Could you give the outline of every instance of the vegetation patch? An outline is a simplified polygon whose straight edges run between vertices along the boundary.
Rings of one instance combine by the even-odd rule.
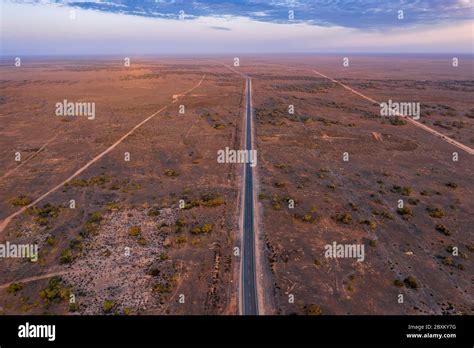
[[[21,195],[17,197],[10,200],[11,204],[16,207],[17,206],[25,206],[29,205],[32,201],[32,199],[24,195]]]
[[[443,210],[437,207],[427,207],[427,210],[430,216],[434,218],[441,218],[445,215]]]

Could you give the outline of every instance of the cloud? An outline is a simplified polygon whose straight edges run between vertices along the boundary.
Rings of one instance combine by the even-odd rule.
[[[227,27],[214,26],[210,26],[210,28],[217,30],[219,30],[230,31],[231,29]]]
[[[109,54],[131,56],[145,54],[204,54],[299,53],[353,53],[357,52],[378,53],[394,52],[405,53],[472,53],[472,23],[468,21],[429,23],[420,23],[410,26],[399,25],[381,30],[369,30],[365,28],[356,28],[339,25],[318,25],[306,22],[284,23],[257,20],[246,16],[224,15],[197,16],[190,20],[182,20],[172,17],[166,17],[166,12],[155,9],[160,16],[131,15],[119,12],[97,11],[75,8],[76,18],[72,21],[69,16],[71,7],[60,5],[36,5],[7,2],[3,4],[2,22],[0,23],[1,45],[1,55],[72,55],[79,54],[96,55]],[[300,5],[296,0],[293,5],[296,9]],[[273,6],[283,6],[280,1]],[[135,11],[146,11],[135,8]]]
[[[119,13],[149,17],[179,19],[180,10],[185,12],[187,19],[210,16],[219,17],[227,16],[242,17],[259,21],[275,23],[306,23],[311,25],[338,26],[373,30],[410,25],[434,23],[449,21],[472,20],[474,7],[471,0],[361,0],[357,1],[347,0],[201,0],[192,1],[186,0],[157,0],[153,1],[127,0],[88,1],[84,0],[58,0],[53,2],[77,8],[114,13]],[[17,2],[38,3],[44,3],[46,0],[13,0]],[[398,19],[398,10],[404,11],[404,17],[402,21]],[[294,11],[294,19],[290,21],[288,11]]]

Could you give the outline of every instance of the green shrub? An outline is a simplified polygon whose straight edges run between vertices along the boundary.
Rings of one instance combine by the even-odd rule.
[[[32,201],[32,199],[24,195],[21,195],[11,200],[11,204],[14,206],[25,206],[29,205]]]
[[[445,225],[441,224],[437,224],[435,228],[436,230],[437,231],[442,233],[447,236],[450,236],[451,234],[451,233],[447,227]]]
[[[115,302],[111,300],[105,300],[103,304],[103,309],[104,313],[110,313],[112,311],[115,306]]]
[[[102,215],[100,211],[98,211],[91,213],[89,216],[88,222],[95,223],[100,223],[102,220]]]
[[[62,250],[59,260],[60,264],[68,264],[72,262],[74,258],[73,255],[72,250],[69,248]]]
[[[351,214],[346,212],[347,213],[343,213],[336,215],[336,221],[346,224],[349,224],[352,220],[352,216]]]
[[[413,212],[411,208],[407,206],[402,207],[404,208],[399,208],[397,209],[397,213],[402,216],[405,220],[407,220],[411,217],[413,216]]]
[[[394,285],[398,287],[402,287],[403,286],[403,282],[398,279],[395,279],[393,283]]]
[[[48,236],[47,240],[46,238],[46,243],[51,246],[54,246],[56,244],[56,240],[55,240],[54,236]]]
[[[187,242],[187,238],[184,236],[178,236],[176,239],[176,244],[180,245],[185,243]]]
[[[409,276],[403,280],[406,286],[413,289],[417,289],[418,287],[417,281],[415,277],[413,276]]]
[[[138,226],[133,226],[129,228],[128,233],[130,236],[135,237],[139,236],[141,233],[141,228]]]
[[[13,294],[15,294],[16,293],[24,288],[24,284],[22,283],[11,283],[7,288],[7,292]]]
[[[441,218],[445,215],[443,210],[437,207],[428,207],[427,210],[428,211],[430,216],[434,218]]]
[[[395,117],[390,117],[389,120],[390,124],[396,126],[402,126],[407,124],[407,121],[402,118],[403,117],[397,116],[393,116]]]
[[[39,295],[47,301],[64,300],[69,298],[70,290],[64,286],[60,277],[55,276],[49,279],[47,288],[43,289]]]
[[[202,228],[201,229],[202,232],[204,233],[208,233],[212,231],[212,225],[208,224],[204,224]]]
[[[279,210],[281,209],[281,205],[278,201],[274,201],[272,204],[272,208],[275,210]]]
[[[165,170],[164,174],[169,177],[177,177],[180,175],[177,172],[171,169],[166,169],[168,170]]]
[[[305,310],[307,315],[321,315],[322,313],[320,306],[315,304],[310,304],[305,306]]]
[[[391,192],[398,193],[404,196],[408,196],[411,194],[412,190],[411,188],[407,187],[402,187],[397,185],[393,185],[391,191]]]
[[[162,294],[169,293],[171,292],[171,288],[169,284],[168,283],[164,284],[158,283],[153,286],[152,291],[155,293]]]
[[[70,312],[77,312],[79,309],[79,305],[76,303],[69,303],[68,310]]]
[[[451,188],[455,189],[459,186],[455,183],[453,182],[450,182],[446,183],[446,186]]]

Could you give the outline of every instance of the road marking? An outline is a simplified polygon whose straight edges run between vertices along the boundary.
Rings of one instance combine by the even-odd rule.
[[[31,203],[5,218],[0,224],[0,234],[7,227],[11,220],[25,211],[31,207],[35,205],[52,193],[56,191],[70,181],[79,175],[83,172],[89,167],[110,152],[121,143],[137,129],[154,117],[170,106],[178,101],[177,97],[170,103],[166,105],[139,123],[128,132],[119,139],[113,144],[98,155],[92,159],[65,180],[58,184],[35,200]],[[203,75],[201,79],[196,86],[193,87],[181,94],[183,96],[200,86],[206,75]]]
[[[398,116],[402,117],[412,124],[426,131],[459,148],[471,155],[474,155],[474,149],[471,148],[459,142],[458,142],[451,138],[417,121],[412,118],[402,114],[398,114]],[[380,103],[373,99],[336,80],[325,75],[315,70],[311,71],[339,85],[353,93],[367,100],[380,106]]]

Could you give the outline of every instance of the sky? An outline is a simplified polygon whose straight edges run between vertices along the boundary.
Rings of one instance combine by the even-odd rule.
[[[282,53],[461,53],[474,54],[473,32],[474,6],[472,0],[241,0],[228,1],[220,0],[105,0],[101,1],[25,0],[0,0],[0,55],[7,56],[30,55],[95,55],[114,54],[130,56],[149,54],[225,54]]]

